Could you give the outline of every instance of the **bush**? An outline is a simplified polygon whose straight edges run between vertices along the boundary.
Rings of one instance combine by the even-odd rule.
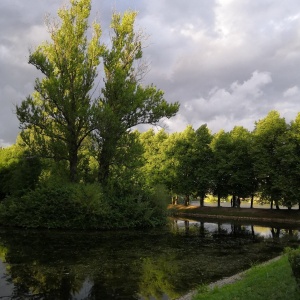
[[[6,196],[12,195],[18,197],[23,195],[29,190],[34,188],[37,184],[39,176],[41,172],[41,162],[39,158],[33,156],[27,151],[21,149],[16,146],[12,146],[2,149],[0,147],[0,199],[3,200]]]
[[[132,190],[130,194],[125,195],[122,191],[104,192],[99,184],[59,184],[48,183],[33,190],[20,197],[12,196],[6,198],[0,205],[0,224],[8,226],[16,226],[28,228],[50,228],[73,229],[104,229],[121,228],[144,227],[154,226],[163,224],[166,220],[166,201],[161,199],[167,198],[165,190],[161,187],[150,189],[140,189]]]
[[[47,185],[36,189],[19,198],[13,197],[9,197],[2,202],[0,206],[0,221],[2,225],[17,226],[33,228],[41,227],[46,228],[85,229],[83,228],[109,228],[109,221],[110,209],[103,200],[103,196],[98,186],[73,185],[69,185],[63,186],[59,186]]]
[[[118,228],[143,227],[151,227],[165,224],[166,220],[167,204],[167,192],[163,187],[159,186],[151,189],[149,188],[132,190],[131,193],[126,195],[122,193],[119,189],[106,195],[109,199],[113,215],[113,222]]]
[[[287,247],[286,252],[288,256],[288,260],[290,264],[292,271],[297,283],[299,288],[300,288],[300,248],[294,249],[288,248]]]

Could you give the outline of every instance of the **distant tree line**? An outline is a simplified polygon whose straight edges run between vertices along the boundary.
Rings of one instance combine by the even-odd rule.
[[[295,205],[300,203],[300,114],[289,124],[280,115],[277,111],[270,111],[266,117],[256,122],[252,132],[240,126],[236,126],[229,133],[222,130],[212,135],[206,125],[202,125],[196,131],[189,125],[183,132],[168,134],[163,130],[155,134],[153,130],[140,134],[141,141],[145,148],[144,156],[146,160],[144,171],[151,183],[164,183],[173,194],[185,195],[185,205],[189,203],[189,196],[198,197],[201,205],[208,194],[217,195],[219,207],[221,198],[225,198],[229,195],[235,199],[240,198],[250,198],[252,208],[254,196],[259,197],[262,201],[270,203],[272,209],[274,205],[278,210],[280,205],[290,208]]]

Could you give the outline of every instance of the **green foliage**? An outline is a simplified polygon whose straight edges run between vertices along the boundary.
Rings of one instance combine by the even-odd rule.
[[[179,103],[170,104],[165,101],[163,92],[157,89],[154,85],[146,86],[141,85],[141,81],[146,71],[145,67],[140,61],[142,57],[143,32],[133,30],[137,12],[129,11],[122,14],[113,13],[111,27],[113,31],[111,36],[111,48],[106,48],[103,54],[103,61],[105,77],[101,97],[99,98],[96,125],[96,129],[94,132],[94,138],[98,145],[99,181],[105,184],[109,178],[112,165],[116,154],[116,150],[119,142],[128,132],[132,127],[141,124],[149,124],[156,125],[162,117],[170,118],[175,115],[179,108]]]
[[[166,165],[167,161],[166,157],[165,150],[167,146],[169,136],[164,129],[162,129],[156,133],[155,133],[153,129],[148,130],[148,131],[141,133],[139,138],[144,150],[143,156],[144,164],[141,170],[145,175],[147,183],[151,186],[163,183],[167,184],[169,177],[169,172],[166,172]]]
[[[254,171],[254,163],[251,154],[252,138],[250,132],[246,129],[240,126],[233,129],[230,133],[230,141],[231,145],[229,153],[228,161],[229,167],[229,175],[230,173],[229,184],[230,194],[240,197],[245,198],[250,196],[255,192],[257,188],[257,184]]]
[[[211,192],[212,190],[214,166],[214,159],[213,152],[210,145],[213,138],[206,124],[204,124],[197,129],[195,133],[196,137],[195,143],[194,145],[196,149],[196,155],[194,163],[195,169],[194,175],[194,179],[195,189],[194,194],[202,200],[200,200],[202,207],[204,204],[204,199],[207,193]]]
[[[131,184],[125,184],[119,181],[109,183],[110,189],[105,188],[105,194],[109,199],[109,203],[112,209],[112,222],[119,227],[149,227],[165,224],[166,220],[168,201],[170,197],[164,186],[160,185],[150,188],[144,185],[140,182],[131,182]]]
[[[40,160],[36,157],[32,156],[27,150],[24,150],[17,146],[12,146],[0,150],[0,199],[3,199],[7,196],[12,195],[19,196],[23,195],[27,191],[34,188],[38,182],[39,175],[40,175],[42,166]]]
[[[214,156],[214,160],[213,183],[213,193],[218,196],[218,198],[222,197],[226,197],[229,193],[229,180],[231,175],[230,164],[229,156],[231,152],[231,144],[230,135],[223,130],[215,135],[212,141],[211,145],[213,150]]]
[[[167,150],[167,156],[173,163],[169,167],[173,169],[173,177],[172,179],[173,191],[177,193],[181,193],[186,196],[191,195],[195,190],[194,184],[195,168],[194,162],[197,156],[196,150],[194,146],[196,138],[194,129],[189,125],[182,133],[181,132]]]
[[[287,248],[285,249],[288,256],[288,260],[290,264],[293,274],[297,282],[299,288],[300,290],[300,248],[295,249]]]
[[[99,24],[93,24],[93,33],[89,42],[87,38],[88,23],[91,7],[91,0],[81,0],[77,1],[70,1],[70,8],[64,7],[57,12],[61,22],[47,22],[48,28],[52,42],[44,42],[29,56],[29,62],[44,74],[43,79],[36,79],[33,95],[26,98],[15,110],[21,126],[23,139],[30,148],[43,157],[51,157],[56,160],[66,159],[69,163],[70,181],[77,181],[78,152],[84,140],[91,131],[91,117],[93,113],[93,109],[90,91],[93,87],[94,81],[97,75],[97,69],[103,49],[99,41],[101,30]]]
[[[130,194],[123,193],[119,190],[116,192],[104,193],[99,184],[65,184],[63,185],[51,180],[48,183],[33,190],[20,197],[7,197],[0,205],[0,224],[8,226],[17,226],[29,228],[53,228],[76,229],[104,229],[117,228],[146,227],[153,226],[165,223],[166,219],[166,199],[165,192],[161,187],[151,190],[141,190],[133,189]],[[165,196],[164,202],[160,197]]]
[[[285,179],[290,178],[290,167],[293,168],[293,157],[294,155],[293,144],[289,142],[289,127],[286,123],[284,118],[281,118],[277,111],[272,111],[263,119],[258,121],[253,132],[253,139],[254,141],[252,153],[254,161],[254,166],[255,172],[260,184],[260,192],[262,193],[262,197],[275,202],[277,207],[287,201],[293,201],[292,194],[288,193],[288,183]]]
[[[108,221],[109,207],[103,199],[103,195],[98,186],[68,185],[53,185],[49,184],[42,187],[37,188],[23,196],[18,198],[14,197],[10,197],[1,203],[0,210],[0,220],[3,225],[27,227],[32,228],[76,228],[80,229],[89,228],[105,228],[109,227]]]

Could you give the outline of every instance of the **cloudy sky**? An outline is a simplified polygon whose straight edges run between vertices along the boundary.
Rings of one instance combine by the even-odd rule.
[[[252,130],[256,121],[266,116],[269,111],[275,109],[290,122],[300,110],[300,4],[299,0],[156,0],[92,0],[92,19],[97,18],[102,25],[104,32],[107,36],[111,14],[113,10],[120,12],[129,9],[138,10],[137,25],[149,34],[148,45],[144,51],[144,56],[151,65],[150,71],[145,79],[145,84],[152,83],[165,92],[165,98],[171,102],[178,101],[182,104],[178,115],[163,124],[169,132],[182,131],[189,123],[196,129],[205,122],[214,133],[222,129],[229,131],[238,124]],[[0,0],[0,147],[14,143],[19,130],[19,124],[13,108],[33,92],[34,80],[41,75],[34,67],[28,64],[29,49],[33,49],[40,43],[49,38],[44,22],[45,15],[49,13],[55,18],[57,10],[67,0]]]

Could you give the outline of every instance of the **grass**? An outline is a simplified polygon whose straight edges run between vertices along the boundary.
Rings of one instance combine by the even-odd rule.
[[[255,266],[248,270],[240,281],[221,287],[217,287],[212,290],[210,290],[200,287],[200,293],[194,296],[193,300],[250,300],[282,300],[286,299],[293,300],[300,300],[300,289],[297,289],[297,285],[292,273],[286,254],[278,260],[265,265]]]
[[[202,207],[196,206],[170,205],[169,210],[172,215],[179,216],[201,217],[212,218],[218,218],[234,220],[245,219],[257,221],[273,221],[300,224],[300,210],[290,210],[284,209],[278,210],[274,209],[246,208],[217,207],[212,207],[206,206]]]

